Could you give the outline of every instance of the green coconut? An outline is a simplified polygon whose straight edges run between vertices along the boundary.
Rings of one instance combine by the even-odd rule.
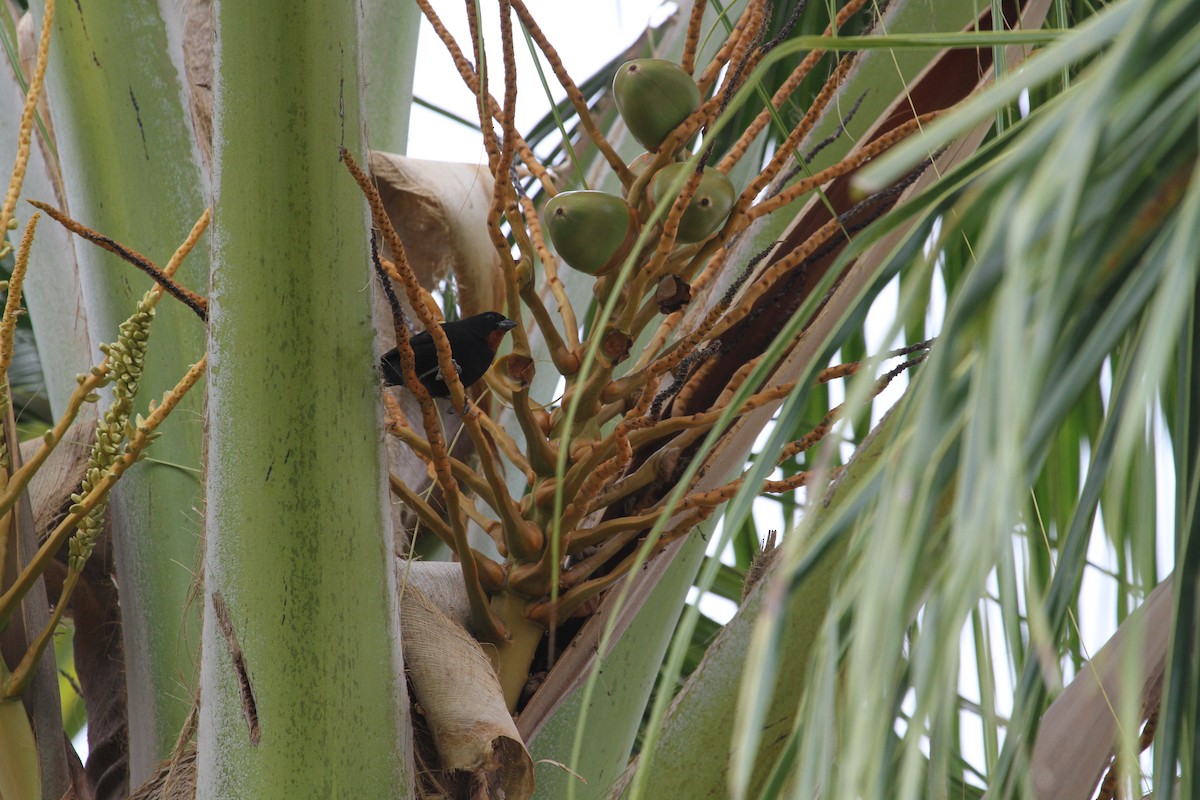
[[[544,226],[557,253],[570,266],[582,272],[593,275],[601,275],[617,267],[628,254],[637,238],[639,226],[636,214],[622,199],[601,191],[583,190],[562,192],[548,201],[543,212]]]
[[[630,131],[637,141],[649,150],[656,150],[673,130],[700,106],[700,91],[691,76],[675,63],[660,59],[637,59],[625,63],[617,70],[613,86],[617,108]]]
[[[717,231],[729,215],[735,199],[734,187],[726,175],[715,168],[705,166],[698,186],[682,216],[676,241],[684,244],[702,241]],[[654,176],[652,184],[653,197],[656,204],[673,203],[676,194],[671,191],[677,181],[680,187],[685,185],[691,170],[686,163],[669,164]]]

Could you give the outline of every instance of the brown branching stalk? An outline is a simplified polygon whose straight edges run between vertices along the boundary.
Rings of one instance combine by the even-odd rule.
[[[716,489],[689,494],[678,506],[682,510],[713,508],[733,498],[742,487],[745,479],[737,479]],[[764,482],[764,491],[767,484],[774,484],[776,493],[783,493],[807,485],[817,474],[813,472],[802,472],[785,481],[772,481]],[[820,473],[825,476],[831,476],[835,473],[827,471]]]
[[[662,511],[656,509],[650,513],[605,521],[589,529],[572,531],[567,540],[566,549],[569,554],[594,546],[596,551],[564,572],[560,585],[569,590],[597,569],[628,544],[638,532],[653,524]],[[687,495],[675,509],[676,513],[686,511],[705,517],[721,504],[728,501],[741,489],[745,478],[738,478],[720,487]],[[803,437],[789,444],[778,454],[777,463],[781,464],[810,449],[825,438],[843,413],[844,405],[839,405],[829,412],[819,425]],[[760,490],[771,493],[785,493],[809,484],[818,475],[826,481],[836,478],[842,471],[842,467],[820,472],[805,471],[781,480],[766,480]],[[738,411],[740,415],[786,396],[794,390],[795,383],[787,383],[749,397]],[[663,421],[658,425],[680,429],[713,424],[725,408],[718,408],[703,414]],[[877,396],[896,376],[925,359],[922,354],[899,365],[881,377],[872,388],[871,397]],[[578,604],[610,583],[602,581],[589,584],[590,589],[577,595],[568,603],[565,595],[557,614],[568,615]],[[889,353],[886,357],[910,353],[928,348],[928,341]],[[659,439],[664,432],[651,428],[642,432]],[[699,520],[688,519],[678,527],[693,527]],[[852,374],[858,369],[849,369],[849,365],[841,365],[843,374]],[[671,541],[672,535],[664,534],[663,541]],[[607,484],[611,476],[606,475],[601,483]]]
[[[653,419],[646,417],[635,417],[622,420],[605,440],[595,445],[588,457],[572,468],[565,478],[566,486],[565,494],[572,498],[563,511],[563,527],[568,530],[577,525],[591,511],[595,509],[595,500],[604,486],[623,472],[632,460],[633,452],[630,437],[631,432],[653,425]]]
[[[536,240],[524,227],[532,219],[536,224],[536,213],[527,197],[517,195],[517,205],[509,207],[506,217],[519,251],[523,254],[513,269],[505,271],[509,315],[517,321],[522,317],[520,305],[522,300],[533,315],[543,335],[553,363],[562,376],[572,375],[579,370],[580,360],[577,332],[567,326],[566,333],[572,343],[569,349],[558,330],[535,285],[533,264],[535,257],[546,266],[547,283],[558,288],[552,289],[560,310],[571,307],[557,274],[557,265],[547,250],[538,226]],[[532,359],[525,325],[519,325],[514,331],[514,354]],[[574,322],[574,314],[571,310],[569,322]]]
[[[815,98],[802,119],[779,146],[768,163],[741,193],[735,203],[725,230],[719,236],[726,237],[735,233],[744,225],[743,215],[753,202],[779,173],[795,153],[796,149],[813,128],[826,107],[832,99],[837,88],[841,84],[853,63],[853,56],[845,56],[838,63],[829,79]]]
[[[792,72],[771,98],[771,106],[777,112],[783,108],[787,101],[826,53],[822,48],[810,52]],[[718,168],[727,173],[746,153],[753,142],[769,123],[771,118],[771,110],[765,109],[760,112],[719,163]],[[826,27],[824,35],[829,37],[837,29],[841,27],[866,4],[866,0],[852,0],[838,12],[834,24]]]
[[[644,413],[649,407],[654,395],[655,379],[669,371],[673,370],[692,354],[701,341],[709,338],[713,328],[729,308],[732,300],[726,296],[714,305],[695,329],[678,342],[677,346],[650,364],[644,371],[646,375],[645,387],[635,407],[637,413]]]
[[[803,437],[790,443],[781,450],[776,463],[781,464],[810,449],[825,438],[844,411],[844,403],[831,410],[817,427]],[[708,412],[661,421],[657,426],[641,431],[647,441],[678,430],[704,428],[716,422],[724,411],[724,407],[717,407]],[[714,507],[732,498],[740,488],[744,480],[740,478],[715,489],[689,494],[675,511]],[[599,542],[624,529],[623,523],[633,522],[634,526],[653,521],[657,514],[649,514],[635,521],[619,519],[597,525],[595,530],[574,531],[571,540],[571,547],[586,547]],[[741,415],[787,396],[796,388],[792,381],[748,397],[737,412]],[[772,493],[784,493],[808,484],[816,473],[803,472],[782,480],[765,482],[761,490]],[[921,354],[897,366],[879,378],[872,388],[870,397],[878,396],[897,375],[921,362],[926,354]],[[886,354],[885,358],[926,350],[930,342],[923,342]],[[835,368],[842,374],[853,374],[861,365],[857,364]],[[840,467],[824,473],[828,480],[840,473]],[[824,381],[831,379],[829,374],[823,374]],[[639,447],[645,441],[634,441]]]
[[[649,442],[687,430],[706,430],[716,423],[726,410],[726,404],[717,404],[707,411],[693,414],[666,418],[635,434],[631,437],[633,445],[639,447]],[[737,411],[738,417],[788,396],[795,388],[795,382],[790,382],[752,395],[744,401]],[[731,386],[728,391],[731,395],[737,389]]]
[[[738,39],[729,59],[730,66],[725,72],[721,86],[713,93],[720,98],[717,115],[724,111],[733,95],[760,60],[764,52],[763,43],[767,21],[767,8],[768,4],[765,0],[761,4],[750,3],[749,7],[753,8],[754,12],[745,31]]]
[[[598,547],[621,534],[628,533],[640,534],[656,522],[660,514],[654,511],[606,520],[598,523],[591,527],[571,531],[565,543],[564,552],[572,556],[577,556],[589,548]]]
[[[529,344],[519,312],[516,269],[500,224],[514,191],[508,179],[517,138],[514,122],[516,95],[516,75],[510,15],[507,0],[501,0],[501,31],[503,43],[506,88],[504,106],[501,113],[502,139],[498,146],[487,146],[494,178],[494,192],[487,219],[487,227],[504,269],[510,310],[518,324],[514,337],[514,353],[528,358]],[[508,551],[519,557],[536,554],[542,546],[542,534],[522,518],[518,507],[509,496],[499,465],[495,447],[483,431],[477,414],[466,410],[465,400],[451,387],[451,397],[456,407],[464,410],[462,420],[480,458],[485,476],[497,501],[496,511],[502,522]],[[491,136],[494,145],[494,133],[485,103],[480,103],[480,119],[486,142]],[[514,403],[528,403],[527,396],[514,396]],[[468,2],[468,14],[474,25],[473,2]],[[476,47],[477,62],[482,63],[483,53],[481,47]]]
[[[545,56],[554,74],[565,91],[579,118],[581,127],[603,156],[611,169],[625,187],[631,183],[633,177],[624,162],[598,128],[587,106],[586,99],[578,87],[566,71],[558,54],[536,22],[522,0],[511,0],[511,4],[521,22]],[[702,10],[704,3],[695,4]]]
[[[466,59],[454,38],[449,32],[432,7],[428,0],[417,0],[418,5],[445,46],[466,86],[474,95],[479,96],[479,80],[470,62]],[[530,174],[540,183],[547,192],[553,193],[557,190],[553,179],[541,164],[523,138],[517,137],[515,146],[523,164],[530,170]],[[497,119],[501,117],[500,106],[491,95],[486,93],[488,111],[492,118]]]
[[[659,274],[659,271],[674,249],[682,217],[699,186],[702,176],[702,165],[698,164],[696,169],[689,174],[681,189],[672,202],[671,206],[661,223],[662,231],[652,253],[638,272],[638,277],[643,286]],[[632,303],[629,308],[635,308]]]
[[[425,525],[449,548],[453,551],[456,546],[454,534],[439,512],[432,507],[421,495],[393,473],[389,473],[389,485],[393,494],[400,498],[403,503],[415,512],[421,523]]]
[[[758,26],[755,22],[761,19],[763,0],[751,0],[743,10],[742,14],[715,55],[696,80],[702,95],[707,94],[727,64],[733,60],[734,53],[744,40],[752,39],[758,35]]]
[[[596,128],[585,98],[522,0],[499,0],[504,91],[502,102],[491,95],[475,2],[466,2],[474,65],[446,30],[426,0],[417,0],[475,98],[494,186],[486,223],[491,243],[502,258],[507,315],[519,323],[512,335],[513,354],[486,378],[501,400],[510,403],[526,443],[523,452],[508,430],[470,405],[456,376],[448,371],[449,349],[436,322],[437,306],[418,286],[357,168],[348,160],[397,259],[391,278],[402,284],[435,342],[452,401],[481,461],[475,469],[448,456],[437,424],[436,410],[412,377],[407,332],[397,331],[402,371],[423,412],[424,438],[405,423],[388,396],[391,430],[424,459],[445,493],[445,512],[393,479],[393,489],[427,526],[461,556],[478,635],[501,645],[497,662],[508,695],[522,659],[531,660],[536,646],[529,621],[551,628],[571,615],[588,613],[601,594],[648,557],[689,532],[744,487],[742,477],[703,491],[695,478],[674,509],[662,505],[706,435],[724,415],[741,416],[776,403],[796,390],[794,382],[758,388],[729,408],[763,357],[751,351],[730,376],[729,356],[745,329],[758,323],[767,294],[856,232],[885,195],[842,211],[803,242],[765,250],[749,262],[691,329],[679,330],[686,315],[679,308],[726,274],[735,240],[758,218],[793,203],[827,182],[848,175],[927,123],[937,112],[906,122],[833,166],[788,185],[790,164],[806,165],[799,152],[850,70],[854,54],[841,56],[814,102],[741,195],[721,229],[701,242],[679,246],[678,227],[711,153],[703,153],[667,207],[654,209],[648,189],[653,178],[704,130],[706,139],[734,94],[799,19],[795,14],[766,42],[771,4],[765,0],[749,1],[717,55],[697,76],[701,106],[671,132],[635,177]],[[515,128],[516,76],[512,21],[513,13],[550,65],[580,120],[580,130],[594,141],[643,223],[642,245],[622,286],[613,273],[596,280],[598,309],[619,298],[613,319],[591,319],[592,342],[579,341],[579,325],[533,202],[515,182],[514,162],[524,161],[551,196],[556,189]],[[728,172],[779,112],[829,52],[816,49],[796,66],[716,168]],[[546,409],[528,397],[534,367],[526,325],[536,324],[555,370],[566,379],[565,395]],[[833,408],[818,426],[777,454],[782,464],[825,440],[844,410]],[[504,567],[471,551],[464,538],[468,519],[486,530],[505,557]],[[697,1],[689,21],[682,68],[694,74],[706,3]],[[835,475],[840,466],[764,482],[759,491],[786,492]],[[501,461],[523,474],[528,490],[517,504],[502,480]],[[618,379],[613,376],[634,339],[652,329],[648,344]],[[866,0],[849,0],[826,30],[834,32],[863,9]],[[876,382],[876,394],[896,374],[923,359],[926,342],[903,353],[920,353]],[[857,373],[866,363],[832,367],[818,375],[819,383]],[[579,374],[588,346],[603,345],[588,375]],[[645,536],[667,512],[672,516],[668,529],[650,541]],[[480,498],[479,506],[459,493],[460,484]],[[567,448],[567,468],[558,475],[561,448]],[[485,614],[486,592],[500,592]],[[508,642],[499,637],[506,622],[514,634]],[[542,261],[545,287],[534,268]]]
[[[645,489],[663,476],[665,472],[664,465],[668,459],[669,448],[662,448],[654,453],[634,470],[621,477],[602,490],[592,505],[598,508],[607,508],[629,497],[634,493]]]
[[[764,358],[760,355],[748,361],[735,371],[717,399],[714,407],[727,405],[748,378],[751,373]]]
[[[486,480],[496,501],[494,508],[503,525],[504,540],[507,551],[519,557],[527,557],[540,551],[543,540],[541,532],[521,517],[520,508],[509,495],[498,461],[497,451],[491,439],[484,433],[480,420],[480,412],[472,410],[462,415],[463,425],[472,440],[484,471]]]
[[[43,437],[44,443],[6,482],[0,495],[0,516],[7,514],[38,471],[66,434],[85,402],[95,402],[98,398],[96,391],[110,381],[108,356],[87,374],[78,376],[79,385],[70,398],[63,416]],[[5,374],[11,355],[12,330],[19,312],[21,285],[26,271],[35,228],[41,214],[35,213],[31,218],[19,249],[8,296],[4,320],[0,325],[0,375]],[[206,210],[185,240],[174,253],[166,270],[157,270],[149,261],[156,284],[142,305],[151,309],[162,296],[165,284],[191,251],[206,228],[210,218],[210,212]],[[63,215],[54,217],[73,231],[85,231],[108,242],[129,253],[133,251],[76,223]],[[168,395],[171,408],[191,385],[186,378],[176,389],[177,394]],[[194,378],[204,369],[201,365]]]
[[[749,314],[755,302],[776,282],[804,262],[822,246],[843,230],[841,220],[835,217],[824,224],[799,247],[774,262],[757,275],[738,303],[730,308],[726,305],[719,314],[710,313],[691,336],[699,334],[701,338],[718,338]],[[716,311],[724,304],[717,304],[712,311]]]
[[[7,295],[3,317],[0,323],[0,419],[13,420],[7,374],[13,355],[13,341],[18,318],[23,311],[21,307],[22,287],[28,264],[29,255],[39,215],[35,213],[29,220],[16,256],[15,265],[6,287]],[[15,529],[15,517],[11,514],[12,500],[0,512],[0,576],[4,575]],[[6,436],[0,440],[0,491],[6,496],[11,494],[10,482],[14,477],[10,473],[15,460],[9,451],[10,443],[16,441],[13,430],[4,430]]]
[[[383,396],[388,416],[388,432],[395,436],[411,448],[431,468],[434,464],[434,451],[429,442],[410,427],[404,419],[403,414],[394,398],[385,389]],[[453,475],[491,507],[495,501],[489,484],[469,466],[453,456],[448,456]],[[436,478],[436,468],[434,474]]]
[[[689,141],[704,127],[712,123],[721,104],[721,97],[714,97],[702,103],[700,107],[675,128],[659,146],[655,158],[637,175],[627,191],[626,200],[633,206],[638,206],[652,178],[664,167],[673,161],[675,153]]]
[[[536,478],[535,472],[529,461],[521,451],[515,440],[501,427],[486,414],[479,414],[478,419],[499,449],[507,458],[515,466],[522,472],[527,482],[532,484]]]
[[[542,301],[532,280],[519,279],[518,291],[520,298],[532,314],[544,338],[553,363],[560,374],[566,376],[575,374],[579,370],[581,362],[578,351],[578,343],[570,348],[559,333],[552,317]],[[514,348],[514,352],[531,359],[526,335],[525,352],[521,353],[519,348]],[[568,334],[573,333],[572,329],[566,328]]]
[[[79,384],[70,397],[63,414],[53,427],[43,435],[43,445],[34,452],[10,478],[0,498],[0,516],[8,513],[17,501],[34,476],[67,433],[77,417],[80,410],[85,403],[97,400],[96,391],[107,383],[108,361],[107,356],[100,364],[92,368],[89,373],[79,376]]]
[[[751,221],[786,206],[821,185],[836,178],[849,174],[919,130],[936,118],[945,114],[944,109],[921,115],[905,122],[862,147],[859,151],[831,166],[780,190],[777,194],[754,205],[747,210],[746,217]]]
[[[188,255],[192,252],[201,237],[211,223],[212,211],[211,207],[206,208],[185,239],[172,255],[162,272],[165,277],[172,278]],[[163,284],[159,283],[155,290],[157,296],[167,289]]]
[[[476,96],[476,106],[481,122],[480,130],[482,134],[485,150],[488,154],[493,175],[498,177],[504,174],[496,168],[500,158],[500,146],[491,122],[490,94],[488,88],[489,79],[486,53],[479,25],[479,16],[482,12],[481,5],[474,0],[464,0],[465,9],[472,49],[475,56],[475,74],[478,79],[474,92]],[[502,19],[507,15],[502,14]]]
[[[845,404],[840,404],[829,411],[818,426],[801,438],[790,443],[781,450],[776,459],[776,464],[781,464],[810,449],[826,437],[834,425],[844,414]],[[687,495],[675,511],[699,509],[716,506],[731,499],[744,484],[744,478],[738,478],[720,487]],[[773,493],[784,493],[806,485],[817,475],[830,479],[840,474],[840,467],[831,471],[815,472],[802,472],[782,480],[764,482],[762,491]],[[904,362],[881,376],[873,386],[868,400],[878,396],[895,377],[923,361],[925,357],[923,353]],[[789,394],[796,387],[794,383],[779,386],[754,396],[738,411],[742,415],[751,407],[757,408],[772,400],[777,400]],[[710,411],[693,417],[713,417],[709,424],[720,415],[720,411]],[[921,343],[905,350],[921,349],[926,343]],[[675,422],[667,419],[666,423]]]
[[[42,202],[29,200],[32,205],[43,211],[73,233],[114,254],[146,273],[165,291],[187,306],[203,320],[207,322],[208,303],[207,299],[175,282],[171,276],[152,261],[136,251],[72,219],[62,212]],[[198,225],[206,225],[207,210]],[[188,252],[195,243],[194,239],[187,247]],[[198,238],[199,234],[193,228],[193,233]]]
[[[0,206],[0,235],[7,236],[7,231],[16,226],[14,214],[28,166],[37,106],[43,91],[48,60],[51,30],[53,26],[55,6],[54,0],[46,0],[44,14],[34,70],[23,106],[18,128],[17,153],[4,199]],[[37,219],[35,214],[28,224],[9,285],[0,339],[0,406],[6,418],[11,419],[9,390],[7,384],[7,373],[12,357],[12,342],[20,309],[21,291]],[[0,517],[0,575],[4,574],[14,526],[12,517],[7,510]],[[12,490],[7,472],[11,462],[6,454],[0,467],[0,486],[6,491]],[[6,239],[0,247],[0,258],[12,251]],[[7,614],[0,614],[0,629],[7,618]],[[8,431],[8,441],[14,441],[12,431]]]
[[[6,301],[2,320],[0,320],[0,384],[4,384],[13,355],[13,341],[19,316],[23,313],[21,307],[23,285],[28,266],[30,253],[37,224],[41,214],[34,213],[28,221],[18,249],[13,269],[8,284]],[[2,404],[7,405],[7,391]]]
[[[643,266],[635,272],[629,292],[630,297],[641,297],[654,280],[660,276],[663,266],[673,251],[681,220],[699,185],[702,175],[698,169],[689,175],[678,195],[673,200],[670,208],[661,222],[662,229],[651,254],[644,259]],[[617,318],[616,327],[621,330],[631,330],[639,307],[636,303],[627,303],[623,312]]]
[[[399,315],[399,305],[396,301],[393,305],[398,351],[405,383],[420,405],[426,437],[432,451],[433,463],[447,503],[455,550],[461,556],[464,580],[471,611],[472,626],[477,636],[486,641],[498,642],[506,638],[505,626],[491,608],[474,559],[466,557],[470,549],[459,505],[459,489],[450,464],[449,455],[437,410],[428,391],[417,377],[413,352],[408,331]],[[407,260],[400,238],[391,223],[373,182],[361,169],[348,151],[342,147],[340,156],[367,199],[376,226],[382,233],[390,248],[395,261],[394,265],[414,309],[433,339],[438,356],[439,368],[451,394],[451,400],[458,408],[466,408],[465,392],[454,365],[450,345],[438,321],[422,300],[421,287]],[[385,291],[390,291],[390,284],[384,281]]]
[[[551,620],[566,620],[588,601],[594,599],[628,574],[635,565],[644,563],[659,553],[668,545],[686,535],[713,513],[715,505],[683,513],[679,521],[671,528],[665,531],[650,547],[650,552],[643,556],[640,547],[633,551],[608,573],[601,577],[585,581],[561,595],[556,604],[545,600],[534,604],[528,611],[528,616],[535,621],[549,624]]]
[[[512,359],[525,360],[531,367],[533,362],[528,333],[522,319],[521,300],[525,301],[545,336],[554,364],[561,374],[570,374],[579,359],[568,351],[533,285],[533,261],[536,249],[524,229],[514,182],[508,180],[518,136],[515,123],[517,87],[516,80],[516,58],[512,36],[511,6],[509,0],[500,0],[500,35],[504,56],[504,105],[502,112],[503,137],[497,162],[492,164],[494,179],[491,205],[487,215],[487,230],[502,262],[509,315],[518,323],[512,334]],[[534,468],[544,472],[553,454],[533,424],[533,412],[524,378],[512,396],[512,404],[530,443],[529,460],[520,456],[515,443],[496,426],[490,425],[490,431],[502,449],[509,449],[509,460],[525,471],[531,483],[534,479]],[[540,536],[531,536],[514,505],[508,513],[498,510],[508,529],[513,531],[511,544],[519,553],[540,545]],[[520,264],[515,264],[506,238],[500,224],[505,217],[523,254]],[[488,470],[488,481],[493,482],[497,494],[503,491],[503,478],[497,470]],[[480,443],[468,422],[468,430],[478,450]],[[487,125],[487,119],[480,115],[481,125]],[[527,530],[526,536],[515,531]],[[540,247],[545,254],[545,241]]]
[[[51,31],[54,26],[55,0],[45,0],[41,30],[35,66],[23,106],[18,129],[17,155],[3,202],[0,206],[0,234],[9,230],[20,194],[28,164],[38,103],[44,89],[45,77],[48,62]],[[0,255],[6,254],[6,249]]]
[[[468,520],[473,522],[491,538],[495,545],[499,554],[503,557],[507,557],[508,553],[502,524],[493,518],[488,516],[478,509],[470,496],[464,496],[460,502],[462,510]],[[504,575],[504,568],[494,562],[490,562]],[[485,580],[484,587],[489,588]],[[481,581],[484,575],[481,571]]]
[[[528,229],[528,234],[538,258],[544,269],[545,281],[557,303],[557,310],[562,320],[565,341],[568,351],[575,356],[576,364],[574,371],[578,369],[578,353],[580,346],[578,334],[578,321],[573,307],[566,293],[565,287],[558,274],[558,262],[546,246],[540,220],[531,200],[524,196],[519,199],[522,216]],[[531,280],[528,285],[533,289],[533,284]]]
[[[695,72],[695,61],[702,31],[704,14],[707,6],[706,0],[694,0],[689,19],[684,48],[681,58],[681,68],[690,75]]]
[[[920,342],[890,351],[874,359],[865,362],[849,362],[829,367],[821,371],[816,377],[816,384],[822,384],[856,374],[865,364],[869,364],[879,360],[884,360],[929,350],[935,340],[928,339]]]
[[[523,387],[514,393],[512,408],[525,437],[528,449],[528,464],[538,476],[548,476],[554,474],[554,466],[558,460],[555,448],[547,438],[546,433],[532,406],[528,387]]]
[[[72,534],[77,526],[96,506],[105,501],[111,489],[125,472],[142,457],[143,452],[155,437],[156,430],[202,375],[206,367],[206,356],[190,368],[174,389],[165,394],[162,402],[143,420],[137,425],[121,456],[84,497],[72,506],[68,514],[47,538],[14,583],[0,598],[0,619],[6,619],[54,558],[56,553]],[[17,671],[14,670],[13,681],[17,681]],[[65,597],[59,604],[65,604]]]
[[[426,525],[447,547],[453,549],[455,545],[453,532],[438,512],[423,498],[395,475],[389,472],[389,484],[391,491],[416,513],[422,524]],[[504,575],[502,568],[493,561],[473,548],[470,553],[479,572],[481,582],[487,591],[498,591],[503,587]]]
[[[728,291],[691,333],[646,368],[646,393],[654,384],[654,378],[677,367],[695,351],[696,345],[707,338],[716,339],[747,316],[757,300],[782,277],[827,247],[839,231],[849,236],[841,217],[835,217],[823,225],[800,246],[777,261],[757,276],[747,293],[733,306],[732,291]],[[868,161],[944,112],[932,112],[909,121],[876,140],[855,154],[814,176],[814,180],[802,181],[761,204],[772,211],[783,204],[775,202],[781,197],[791,201],[825,181],[850,173]],[[721,254],[728,252],[721,248],[703,274],[711,276]],[[732,216],[724,229],[710,244],[722,239],[734,226]],[[742,225],[749,224],[750,215],[757,210],[756,206],[742,216]],[[733,311],[721,318],[732,305]]]
[[[610,398],[606,393],[606,400],[627,395],[629,391],[644,384],[643,380],[633,380],[640,374],[642,379],[646,378],[643,371],[657,353],[661,352],[666,344],[668,339],[675,331],[685,316],[681,310],[668,315],[663,319],[655,333],[628,376],[621,380],[625,381]],[[692,286],[693,292],[697,292],[697,287],[694,282]]]
[[[624,518],[629,524],[618,527],[607,528],[602,531],[596,530],[594,550],[574,563],[562,573],[559,582],[561,589],[568,591],[585,580],[608,563],[646,530],[656,522],[657,515],[641,515],[637,517]]]

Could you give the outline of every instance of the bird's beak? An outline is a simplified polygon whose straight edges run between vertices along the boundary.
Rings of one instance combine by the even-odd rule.
[[[505,319],[497,324],[498,329],[505,331],[515,328],[517,326],[516,322],[510,319]]]

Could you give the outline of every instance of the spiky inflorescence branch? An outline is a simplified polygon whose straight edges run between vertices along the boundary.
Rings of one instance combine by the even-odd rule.
[[[419,402],[426,436],[431,449],[431,459],[448,505],[450,526],[456,551],[462,559],[464,580],[471,609],[472,625],[477,636],[490,641],[504,641],[507,628],[492,610],[481,582],[479,569],[474,559],[466,556],[470,550],[460,507],[460,496],[438,414],[428,390],[417,377],[413,350],[399,304],[377,253],[373,248],[375,266],[392,307],[402,372],[406,386]],[[408,262],[399,236],[392,225],[376,189],[349,152],[342,147],[340,156],[367,199],[375,224],[381,231],[395,258],[396,279],[402,283],[414,308],[435,344],[440,368],[451,394],[451,401],[460,408],[465,408],[466,396],[454,365],[450,346],[445,334],[430,308],[424,303],[420,285]],[[498,506],[504,501],[496,498]]]
[[[797,390],[794,380],[747,388],[763,357],[755,352],[731,369],[727,361],[744,329],[758,324],[773,291],[843,244],[910,183],[904,181],[848,210],[836,209],[831,220],[801,242],[760,252],[700,313],[684,314],[673,299],[659,307],[654,289],[667,280],[669,297],[697,297],[729,269],[735,243],[755,220],[855,171],[941,112],[917,115],[827,169],[793,183],[789,164],[805,165],[810,135],[852,67],[854,54],[810,53],[777,88],[768,103],[716,166],[728,172],[823,59],[832,61],[831,75],[795,125],[780,132],[781,144],[735,200],[733,209],[720,229],[702,241],[680,246],[676,232],[700,176],[699,168],[682,180],[682,190],[652,206],[647,190],[654,175],[719,126],[732,97],[800,18],[794,14],[769,36],[770,2],[749,1],[713,60],[699,71],[700,106],[671,132],[636,177],[597,140],[641,226],[642,236],[620,274],[630,277],[622,286],[613,272],[596,280],[596,310],[586,322],[592,341],[580,342],[577,318],[558,275],[558,261],[548,247],[533,202],[512,180],[513,159],[524,160],[549,194],[555,190],[515,129],[515,71],[510,14],[515,13],[549,61],[580,120],[579,131],[599,131],[587,104],[521,0],[500,0],[504,95],[501,103],[488,92],[487,65],[478,34],[477,5],[465,2],[474,64],[448,33],[426,0],[418,0],[478,102],[479,122],[495,184],[486,226],[504,271],[508,315],[518,322],[507,378],[489,377],[502,402],[510,402],[527,446],[523,453],[508,432],[467,405],[459,387],[450,388],[482,463],[478,470],[445,455],[430,421],[432,407],[414,385],[426,423],[425,439],[396,416],[391,429],[430,464],[447,494],[447,517],[405,487],[394,487],[417,515],[462,556],[473,607],[482,597],[480,570],[500,566],[471,554],[460,529],[464,515],[480,523],[505,555],[503,591],[528,603],[524,615],[550,627],[583,608],[646,556],[638,548],[658,550],[684,535],[743,487],[741,478],[702,491],[697,477],[672,508],[661,504],[665,487],[674,486],[704,437],[719,421],[771,406]],[[552,363],[567,385],[556,409],[540,407],[529,398],[528,381],[534,367],[525,328],[529,316],[544,331]],[[780,459],[792,459],[825,438],[843,410],[839,405],[808,434],[785,447]],[[697,2],[689,21],[683,68],[694,73],[705,3]],[[835,466],[764,483],[760,490],[785,492],[838,473]],[[396,273],[443,356],[447,354],[406,269],[400,263]],[[524,474],[528,492],[514,504],[501,480],[501,458]],[[849,0],[825,31],[834,33],[865,6],[864,0]],[[615,368],[628,354],[621,349],[645,334],[649,344],[620,375]],[[638,542],[663,514],[674,519],[654,542]],[[861,365],[844,365],[821,374],[820,381],[855,373]],[[480,509],[458,496],[456,479],[481,498]],[[533,275],[536,262],[544,263],[548,306]],[[719,380],[700,405],[693,403],[697,385]],[[478,515],[486,503],[500,522]],[[911,367],[920,355],[888,374]],[[693,160],[703,167],[710,153]]]
[[[206,356],[190,368],[174,389],[165,395],[161,404],[144,420],[139,418],[136,427],[127,428],[129,438],[109,467],[93,484],[86,494],[79,494],[67,515],[47,538],[13,585],[0,599],[0,619],[5,618],[33,585],[37,577],[42,574],[61,546],[95,509],[103,507],[111,490],[127,469],[145,456],[145,450],[158,434],[157,429],[204,373],[206,366]],[[89,543],[77,534],[72,541],[67,579],[51,620],[28,650],[0,694],[6,697],[14,697],[22,691],[32,675],[33,667],[49,643],[81,574],[82,565],[94,544],[94,535]]]
[[[152,295],[148,292],[139,303],[136,312],[120,325],[118,338],[112,344],[102,344],[99,349],[107,356],[108,380],[113,383],[113,401],[100,420],[84,479],[79,491],[71,495],[72,502],[77,505],[94,489],[120,456],[123,445],[137,430],[130,421],[134,399],[137,394],[144,366],[151,324],[155,315]],[[89,557],[102,529],[106,501],[97,504],[83,517],[71,542],[69,568],[81,572],[85,560]]]

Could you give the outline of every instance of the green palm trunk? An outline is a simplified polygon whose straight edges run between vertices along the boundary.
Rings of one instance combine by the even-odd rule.
[[[340,145],[362,154],[357,19],[338,2],[225,3],[219,9],[214,150],[214,262],[210,340],[208,519],[206,531],[205,633],[199,742],[199,796],[209,798],[373,797],[404,796],[409,778],[405,691],[401,665],[390,537],[381,490],[381,427],[373,363],[374,345],[366,221],[361,195],[337,157]]]

